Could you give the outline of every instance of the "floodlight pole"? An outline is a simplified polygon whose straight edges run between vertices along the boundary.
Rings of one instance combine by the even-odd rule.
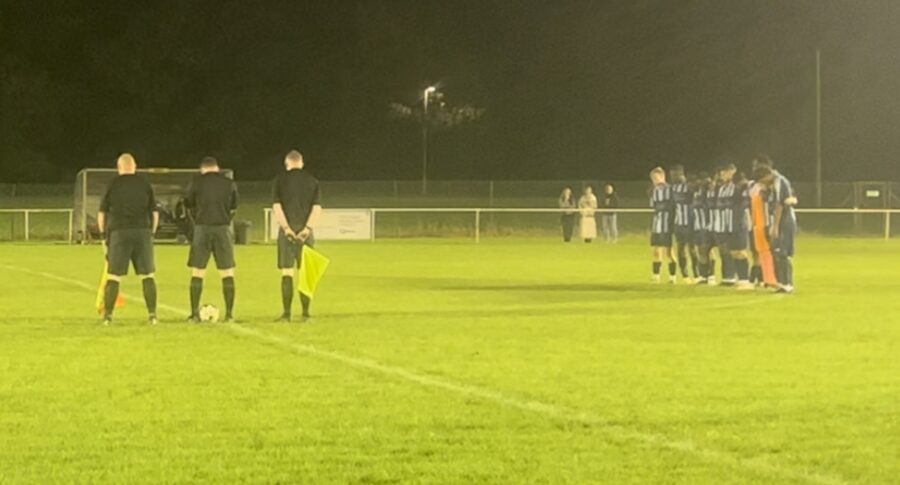
[[[430,86],[424,90],[423,97],[424,108],[423,111],[423,146],[422,193],[423,195],[427,193],[427,177],[428,155],[428,125],[429,121],[428,116],[429,97],[436,91],[436,86]]]
[[[822,160],[821,137],[821,58],[820,51],[818,48],[816,51],[816,207],[822,207],[822,198],[823,194],[822,185]]]

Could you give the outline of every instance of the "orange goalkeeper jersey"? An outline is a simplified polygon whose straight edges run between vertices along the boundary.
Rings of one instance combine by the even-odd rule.
[[[764,192],[759,184],[755,184],[750,190],[751,200],[751,214],[753,231],[753,237],[754,247],[757,252],[758,262],[762,270],[764,282],[773,287],[777,282],[774,269],[774,262],[768,238],[768,214],[766,198]]]
[[[771,251],[768,239],[768,214],[766,202],[763,191],[759,185],[755,185],[750,191],[751,199],[751,212],[754,242],[755,248],[758,252]]]

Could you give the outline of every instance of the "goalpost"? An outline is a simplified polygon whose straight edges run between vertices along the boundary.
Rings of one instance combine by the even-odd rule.
[[[117,175],[117,169],[89,168],[78,172],[75,183],[73,213],[74,239],[80,242],[90,241],[98,236],[97,219],[100,203],[108,185]],[[154,190],[158,210],[160,211],[160,230],[157,237],[166,238],[174,238],[177,233],[179,203],[183,200],[186,189],[193,178],[200,173],[198,169],[147,168],[138,169],[138,173],[146,177]],[[233,180],[233,171],[229,169],[222,169],[222,173]]]

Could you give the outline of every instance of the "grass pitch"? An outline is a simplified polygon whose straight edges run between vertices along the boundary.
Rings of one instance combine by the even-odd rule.
[[[721,288],[649,285],[649,251],[642,237],[613,246],[558,243],[554,240],[488,240],[479,245],[454,240],[320,244],[333,261],[313,308],[316,318],[309,325],[269,323],[281,311],[274,247],[239,247],[237,325],[183,323],[188,304],[187,247],[157,247],[161,325],[148,328],[140,298],[118,311],[114,327],[100,327],[92,309],[101,264],[99,247],[5,245],[0,249],[0,479],[4,483],[777,483],[896,483],[900,474],[900,312],[896,275],[899,243],[872,240],[802,239],[796,266],[797,295],[741,294]],[[221,306],[220,284],[211,270],[202,301]],[[140,284],[132,277],[122,285],[126,295],[140,295]]]

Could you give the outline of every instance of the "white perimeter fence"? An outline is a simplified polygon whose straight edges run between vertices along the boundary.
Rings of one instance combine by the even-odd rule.
[[[320,240],[371,240],[401,237],[471,237],[476,242],[487,236],[546,235],[558,230],[560,209],[535,208],[364,208],[360,209],[326,209],[316,235]],[[900,226],[892,228],[892,215],[900,213],[900,209],[824,209],[804,208],[797,209],[800,231],[804,233],[845,236],[876,236],[888,239],[900,233]],[[0,240],[13,241],[74,241],[73,209],[64,208],[14,209],[0,209]],[[598,209],[597,214],[613,212],[619,217],[620,232],[643,233],[647,231],[652,209],[622,209],[608,211]],[[253,240],[271,242],[277,232],[277,225],[272,223],[271,209],[267,208],[263,210],[263,236],[256,234]]]
[[[40,240],[65,241],[71,243],[74,239],[74,209],[36,209],[24,208],[22,209],[0,209],[0,235],[6,236],[8,233],[8,240],[20,240],[29,241],[33,239]]]
[[[546,229],[550,223],[547,216],[563,214],[561,209],[534,208],[368,208],[364,209],[325,209],[324,215],[333,214],[317,230],[317,239],[375,240],[379,221],[388,216],[419,215],[433,219],[443,215],[455,215],[454,221],[444,221],[443,228],[463,225],[468,230],[462,231],[478,243],[496,216],[522,215],[527,216],[543,216],[541,225]],[[879,235],[886,239],[892,238],[891,215],[900,213],[900,209],[823,209],[805,208],[795,210],[800,220],[800,230],[804,232],[844,235]],[[625,227],[625,232],[646,232],[649,225],[649,216],[654,213],[651,209],[621,209],[611,210],[598,209],[596,214],[615,213],[619,218],[638,214],[640,219],[633,219]],[[429,236],[431,231],[415,226],[422,223],[408,220],[404,222],[395,220],[385,224],[391,226],[382,231],[390,237],[402,237]],[[269,243],[277,236],[277,226],[272,222],[271,208],[264,208],[264,241]],[[523,234],[527,234],[527,222],[519,220]],[[389,229],[406,226],[407,231],[392,231]],[[505,224],[511,227],[517,225],[516,220]],[[506,234],[516,234],[514,229]],[[451,230],[447,235],[455,235]]]

